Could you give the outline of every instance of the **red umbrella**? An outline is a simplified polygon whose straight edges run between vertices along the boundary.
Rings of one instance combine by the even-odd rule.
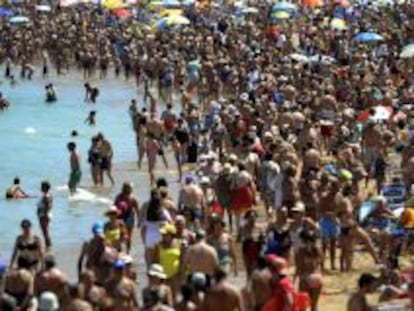
[[[376,121],[384,120],[388,120],[392,115],[393,111],[393,108],[389,106],[375,106],[368,110],[363,111],[358,117],[358,121],[363,122],[370,118]]]
[[[126,9],[115,9],[117,10],[113,10],[113,14],[118,17],[129,17],[133,15],[131,11]]]

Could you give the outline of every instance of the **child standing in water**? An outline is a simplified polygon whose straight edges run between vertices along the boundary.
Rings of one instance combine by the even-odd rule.
[[[95,126],[96,124],[96,112],[95,110],[91,110],[87,118],[85,119],[84,123],[90,126]]]

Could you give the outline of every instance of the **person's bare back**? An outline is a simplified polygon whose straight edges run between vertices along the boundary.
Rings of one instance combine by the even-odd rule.
[[[216,269],[218,266],[218,258],[216,250],[212,247],[203,241],[201,241],[191,246],[190,246],[186,253],[183,263],[184,269],[188,268],[191,273],[196,272],[201,272],[211,276],[215,273]],[[202,258],[202,260],[199,259]]]
[[[224,280],[219,282],[210,289],[206,294],[203,304],[200,309],[202,311],[214,311],[218,310],[223,311],[244,311],[243,300],[240,291],[230,284]]]

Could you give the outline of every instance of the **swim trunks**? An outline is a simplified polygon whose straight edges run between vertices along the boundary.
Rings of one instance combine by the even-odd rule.
[[[79,185],[81,178],[82,174],[80,170],[79,169],[77,170],[72,170],[70,174],[69,181],[69,185],[74,186],[75,186]]]
[[[340,228],[336,221],[323,217],[322,217],[319,222],[321,231],[321,236],[323,240],[330,240],[337,239],[339,235],[340,231]]]

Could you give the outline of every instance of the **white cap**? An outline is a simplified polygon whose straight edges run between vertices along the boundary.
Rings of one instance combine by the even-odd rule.
[[[39,310],[42,311],[55,311],[59,310],[59,302],[57,296],[53,292],[47,291],[42,293],[39,299]]]

